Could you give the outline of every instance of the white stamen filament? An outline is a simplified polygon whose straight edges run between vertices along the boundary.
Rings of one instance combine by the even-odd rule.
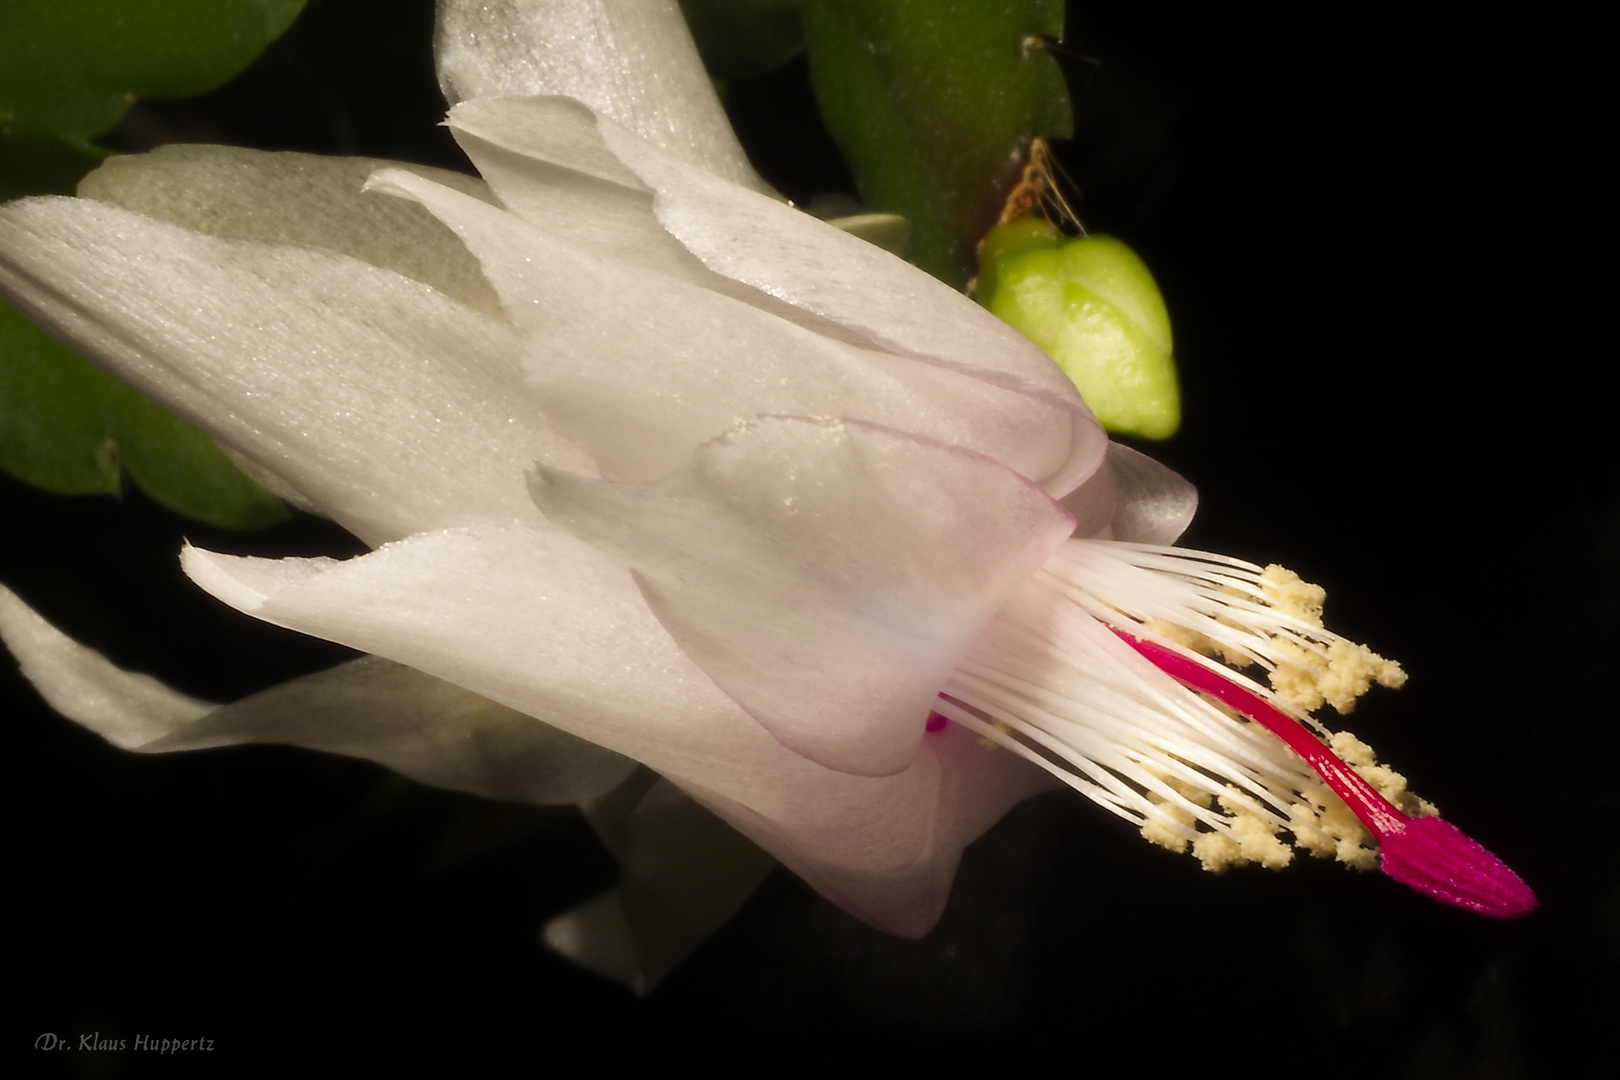
[[[1319,800],[1321,781],[1274,736],[1188,690],[1116,637],[1110,625],[1170,647],[1322,730],[1315,721],[1270,690],[1197,652],[1218,651],[1234,662],[1257,662],[1269,671],[1297,660],[1301,649],[1325,661],[1337,638],[1316,621],[1320,592],[1293,579],[1226,556],[1161,547],[1077,540],[1069,541],[1004,607],[970,650],[935,705],[939,713],[1038,765],[1113,813],[1153,830],[1167,846],[1219,832],[1239,845],[1318,820],[1307,791]],[[1279,583],[1306,591],[1303,618],[1278,603]],[[1246,859],[1235,855],[1212,860],[1221,866]]]

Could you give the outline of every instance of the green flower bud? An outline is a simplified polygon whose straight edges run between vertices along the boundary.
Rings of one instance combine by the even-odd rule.
[[[1107,236],[1066,238],[1046,220],[1027,216],[997,227],[986,238],[980,250],[979,296],[984,305],[1044,349],[1072,379],[1089,406],[1109,431],[1155,439],[1169,438],[1180,424],[1180,404],[1168,315],[1161,295],[1147,267],[1124,243]]]

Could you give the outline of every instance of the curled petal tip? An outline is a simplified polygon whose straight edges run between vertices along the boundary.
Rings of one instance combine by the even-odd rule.
[[[1381,844],[1381,868],[1392,878],[1436,900],[1495,918],[1510,919],[1526,917],[1539,903],[1527,884],[1497,857],[1450,824],[1437,817],[1411,819],[1405,828],[1384,838]]]

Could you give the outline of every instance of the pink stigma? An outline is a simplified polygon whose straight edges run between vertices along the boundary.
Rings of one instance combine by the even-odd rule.
[[[1434,899],[1492,917],[1508,919],[1527,916],[1539,903],[1527,885],[1502,861],[1453,826],[1437,817],[1411,817],[1400,811],[1298,721],[1255,694],[1174,650],[1115,629],[1115,634],[1176,681],[1223,703],[1271,732],[1297,753],[1348,806],[1380,842],[1380,868],[1393,879]]]

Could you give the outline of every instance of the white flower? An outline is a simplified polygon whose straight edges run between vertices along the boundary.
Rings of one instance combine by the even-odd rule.
[[[342,523],[376,549],[355,560],[233,558],[188,548],[184,568],[206,590],[254,616],[378,656],[218,711],[116,669],[56,634],[7,595],[0,622],[29,674],[60,710],[125,746],[158,751],[261,739],[365,755],[432,783],[532,801],[588,800],[623,780],[632,758],[655,769],[858,916],[901,935],[923,934],[939,915],[962,846],[1048,779],[1039,762],[1173,847],[1202,842],[1206,864],[1279,859],[1279,829],[1305,839],[1328,812],[1313,775],[1272,736],[1218,712],[1108,631],[1104,621],[1168,641],[1150,619],[1216,637],[1271,666],[1338,641],[1277,607],[1252,571],[1087,540],[1170,542],[1192,514],[1191,488],[1150,461],[1109,445],[1069,382],[1041,352],[965,298],[899,260],[759,192],[667,3],[445,4],[438,45],[453,131],[487,183],[382,163],[187,147],[109,163],[78,199],[34,198],[0,208],[0,290],[44,327],[212,434],[257,473]],[[986,749],[981,734],[1016,745],[1018,753]]]

